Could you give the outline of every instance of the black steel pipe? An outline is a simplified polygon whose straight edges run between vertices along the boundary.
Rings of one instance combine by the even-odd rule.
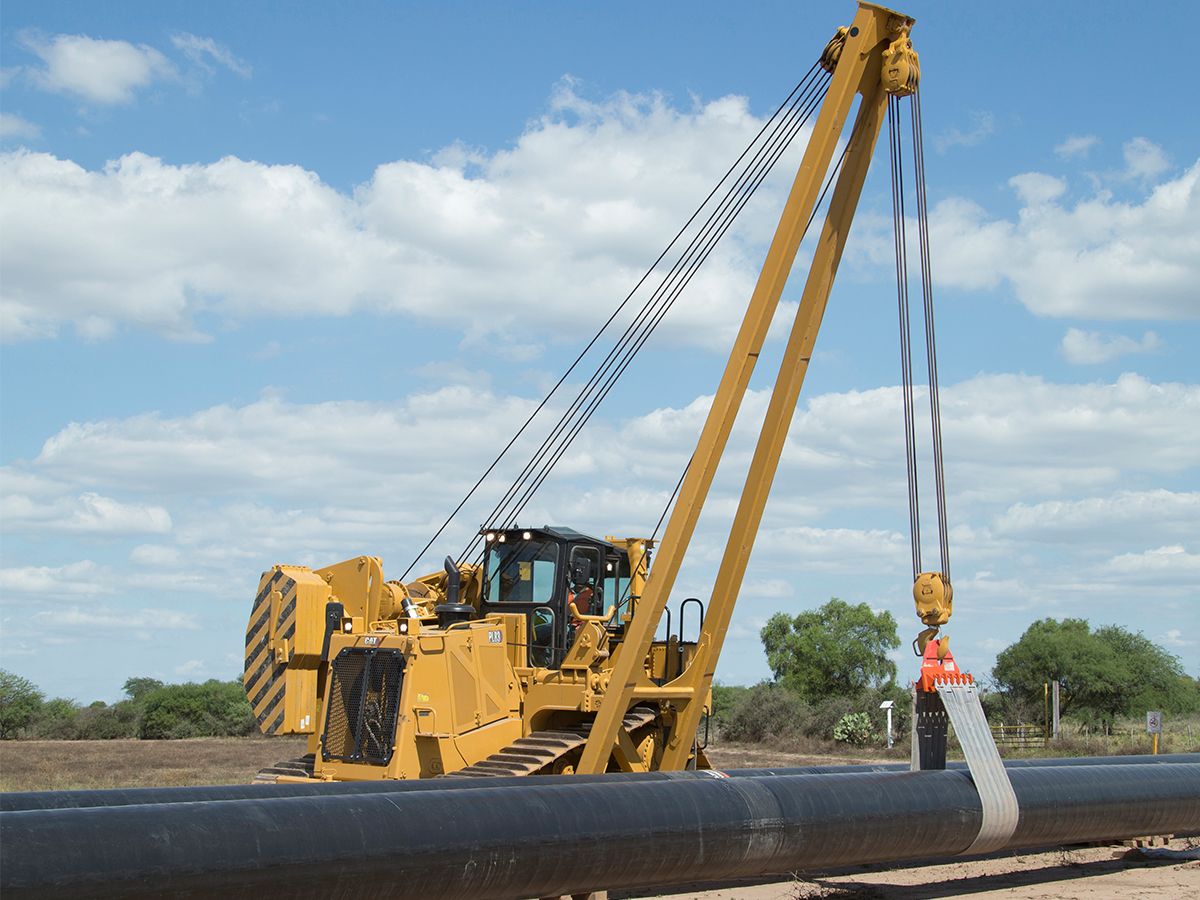
[[[763,875],[822,867],[961,854],[981,826],[980,801],[967,771],[934,771],[653,780],[607,779],[584,784],[573,778],[515,787],[274,798],[266,790],[260,799],[0,813],[0,893],[9,898],[172,896],[275,897],[421,897],[518,898]],[[1200,764],[1015,767],[1009,771],[1022,811],[1010,849],[1200,830]]]
[[[0,795],[0,812],[42,809],[61,809],[185,802],[204,802],[283,797],[326,796],[342,794],[519,787],[545,783],[556,783],[564,776],[528,776],[522,777],[439,779],[404,781],[289,783],[270,785],[258,784],[5,793]],[[1200,753],[1185,754],[1005,760],[1006,767],[1013,768],[1088,765],[1134,765],[1200,763]],[[720,773],[729,777],[749,777],[907,771],[909,763],[872,764],[740,769],[725,770]],[[672,772],[631,775],[570,776],[575,783],[629,780],[682,780],[712,776],[703,772]],[[948,768],[963,769],[966,763],[950,762]]]

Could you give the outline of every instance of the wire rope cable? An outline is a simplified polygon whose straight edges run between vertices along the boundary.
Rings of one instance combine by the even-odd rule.
[[[941,572],[946,582],[950,582],[950,563],[939,388],[935,331],[935,324],[929,242],[928,221],[920,97],[919,88],[911,95],[911,112],[915,189],[926,342],[932,439],[932,457],[935,485],[935,495],[939,537]]]
[[[700,214],[762,135],[775,122],[781,111],[793,103],[797,93],[801,94],[819,70],[819,63],[815,63],[779,106],[752,141],[742,152],[635,285],[587,343],[569,366],[505,445],[410,563],[401,576],[401,581],[405,578],[478,490],[562,385],[599,340],[604,333]]]
[[[485,528],[505,528],[522,510],[608,393],[670,309],[684,288],[741,211],[819,103],[829,79],[818,78],[801,94],[727,193],[724,199],[642,309],[642,315],[633,321],[554,429],[490,515]],[[460,558],[465,560],[475,543],[473,539]]]
[[[910,309],[908,291],[903,155],[897,97],[891,96],[888,100],[888,117],[892,188],[893,223],[901,363],[901,386],[904,428],[906,471],[913,576],[914,582],[922,570],[921,557],[919,501],[911,349]]]

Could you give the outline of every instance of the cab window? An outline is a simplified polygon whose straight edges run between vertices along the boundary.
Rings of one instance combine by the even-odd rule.
[[[545,540],[509,540],[505,542],[493,541],[489,546],[485,563],[484,599],[489,602],[503,602],[549,604],[553,595],[558,559],[558,548],[556,542]]]

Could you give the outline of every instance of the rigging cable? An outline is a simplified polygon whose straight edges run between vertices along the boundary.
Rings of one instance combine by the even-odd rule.
[[[910,316],[907,276],[903,159],[898,108],[899,99],[892,95],[888,100],[888,115],[892,186],[893,224],[901,359],[901,383],[905,441],[905,450],[913,578],[915,582],[922,569],[921,561],[919,501],[914,414]]]
[[[401,576],[401,581],[407,576],[471,498],[574,370],[661,262],[741,162],[746,155],[779,114],[805,86],[819,69],[819,63],[815,63],[763,126],[760,131],[734,162],[661,253],[599,329],[592,337],[559,379],[488,466],[483,473],[408,566]]]
[[[673,272],[665,279],[660,291],[669,284],[669,289],[649,305],[657,305],[650,320],[637,325],[634,335],[598,374],[598,378],[604,378],[603,384],[598,380],[580,395],[595,392],[587,406],[565,434],[551,436],[542,449],[551,452],[536,474],[511,488],[511,492],[523,491],[511,509],[501,519],[490,522],[490,527],[511,527],[536,491],[548,476],[595,411],[672,307],[679,296],[756,190],[805,121],[806,117],[796,119],[783,133],[782,137],[747,183],[748,187],[739,193],[737,201],[723,212],[717,226],[698,236],[699,248],[681,269]],[[555,442],[558,446],[550,451],[550,445]]]
[[[673,304],[680,292],[751,196],[775,160],[803,122],[803,118],[793,117],[790,122],[785,119],[759,151],[662,282],[633,321],[551,432],[487,519],[485,528],[504,527],[519,513],[588,419]],[[811,91],[800,107],[808,105],[812,99]],[[518,497],[512,509],[507,509],[514,497]],[[764,154],[769,160],[763,165]],[[578,413],[578,420],[570,424]]]
[[[828,192],[840,173],[849,150],[854,141],[856,132],[852,130],[851,137],[846,143],[839,157],[828,176],[801,235],[801,240],[803,240],[821,208]],[[690,467],[692,458],[690,458],[679,479],[661,514],[650,539],[653,542],[675,500]],[[631,585],[627,584],[625,590],[616,606],[618,611],[628,595]],[[649,548],[645,548],[635,569],[643,563],[649,553]]]
[[[898,304],[900,325],[902,393],[903,397],[907,478],[914,582],[921,573],[920,521],[911,346],[912,340],[909,305],[903,158],[899,98],[890,97],[888,113],[891,159]],[[917,208],[916,218],[929,391],[934,486],[941,574],[946,584],[950,583],[950,560],[937,363],[922,126],[918,89],[911,96],[914,195]]]
[[[946,583],[950,582],[949,538],[946,505],[939,389],[935,335],[931,264],[930,257],[922,124],[919,88],[911,95],[911,116],[912,122],[917,215],[926,340],[936,505],[940,543],[941,571]]]
[[[655,293],[642,309],[650,318],[635,319],[552,432],[490,515],[488,527],[501,527],[518,515],[572,441],[665,315],[697,269],[766,176],[775,162],[815,108],[827,82],[818,79],[801,95],[730,190]],[[474,539],[463,552],[463,560],[470,552]]]

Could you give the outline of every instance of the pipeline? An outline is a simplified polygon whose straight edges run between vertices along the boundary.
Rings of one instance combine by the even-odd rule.
[[[207,802],[249,799],[461,789],[504,788],[557,783],[563,776],[543,776],[480,778],[445,778],[399,781],[286,783],[270,785],[261,784],[27,792],[0,794],[0,812],[188,802]],[[1071,757],[1007,760],[1004,765],[1009,768],[1071,766],[1080,765],[1136,765],[1200,763],[1200,753],[1137,755],[1102,757]],[[909,771],[909,763],[868,764],[736,769],[720,773],[729,777],[758,777],[780,775],[806,775]],[[627,780],[683,780],[712,776],[704,772],[681,771],[571,777],[574,783],[613,782]],[[949,762],[949,769],[966,769],[964,762]]]
[[[284,897],[517,898],[755,876],[850,864],[956,855],[971,844],[982,822],[979,798],[966,770],[660,779],[606,779],[585,783],[573,778],[504,788],[274,797],[267,788],[259,799],[0,812],[0,893],[9,898],[180,896]],[[1200,763],[1152,765],[1068,765],[1009,769],[1022,814],[1007,849],[1118,839],[1153,834],[1200,832]]]

